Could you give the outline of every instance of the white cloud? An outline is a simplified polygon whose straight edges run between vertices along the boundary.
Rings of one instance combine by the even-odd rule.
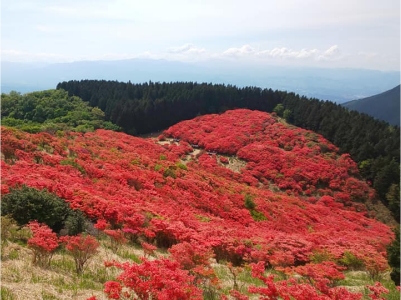
[[[190,44],[184,44],[183,46],[177,47],[173,47],[168,49],[168,52],[171,53],[195,53],[193,54],[200,53],[204,53],[206,49],[202,48],[196,48],[194,45]]]
[[[270,48],[247,44],[237,47],[232,47],[225,50],[215,51],[210,51],[189,43],[186,43],[180,46],[170,47],[163,51],[156,51],[150,48],[144,51],[137,49],[131,51],[126,49],[119,52],[95,53],[63,55],[55,52],[45,51],[30,52],[6,49],[1,51],[2,61],[27,62],[67,62],[85,60],[105,60],[142,59],[163,59],[172,61],[191,62],[205,62],[210,61],[217,62],[225,62],[247,66],[256,65],[262,66],[277,65],[319,67],[348,67],[359,68],[362,66],[374,65],[379,70],[394,70],[399,64],[399,60],[389,58],[375,52],[360,51],[358,52],[344,51],[337,45],[322,49],[316,48],[303,48],[295,49],[288,47],[274,47]],[[381,61],[388,61],[385,65]]]
[[[81,55],[78,59],[63,55],[45,52],[33,53],[15,50],[2,50],[2,56],[4,60],[17,61],[33,61],[37,60],[42,61],[48,60],[51,62],[59,61],[86,60],[111,60],[140,58],[177,60],[186,61],[194,61],[205,60],[213,58],[224,59],[224,58],[238,60],[250,60],[264,62],[262,61],[302,60],[332,60],[341,58],[340,51],[337,45],[331,47],[324,51],[316,49],[307,49],[295,50],[284,47],[278,47],[271,49],[258,50],[253,46],[246,44],[238,48],[233,47],[226,50],[221,53],[215,52],[208,52],[203,48],[199,48],[189,43],[181,46],[168,48],[166,52],[159,52],[145,51],[137,53],[111,53],[99,55]]]
[[[256,50],[252,47],[249,45],[243,45],[242,47],[238,48],[230,48],[223,52],[223,56],[238,56],[251,55],[256,53]]]
[[[241,47],[237,48],[230,48],[224,51],[221,55],[224,57],[233,58],[237,57],[238,58],[263,59],[278,59],[282,60],[289,59],[304,59],[325,60],[338,59],[340,56],[340,51],[337,45],[332,46],[328,49],[323,51],[315,48],[313,49],[303,49],[297,50],[291,49],[284,47],[276,47],[272,49],[257,50],[253,47],[247,44]]]
[[[337,60],[341,58],[342,57],[341,54],[339,47],[337,45],[333,45],[335,46],[332,46],[321,54],[321,55],[318,56],[318,60]]]

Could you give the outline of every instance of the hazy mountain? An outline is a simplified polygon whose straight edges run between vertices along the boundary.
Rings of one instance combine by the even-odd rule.
[[[400,82],[400,72],[386,72],[358,69],[330,69],[274,66],[253,66],[229,63],[221,60],[193,63],[187,63],[175,61],[143,59],[132,59],[130,60],[106,61],[83,61],[67,63],[41,64],[2,62],[1,69],[1,91],[7,93],[12,90],[24,93],[32,91],[55,88],[60,81],[88,79],[99,79],[138,82],[155,81],[190,81],[232,84],[240,87],[247,86],[255,86],[283,90],[292,91],[305,96],[334,101],[340,103],[378,93],[394,86]]]
[[[391,124],[400,126],[400,84],[398,86],[392,89],[379,94],[373,96],[344,103],[343,106],[344,106],[352,110],[355,110],[372,116],[378,119],[383,120]]]

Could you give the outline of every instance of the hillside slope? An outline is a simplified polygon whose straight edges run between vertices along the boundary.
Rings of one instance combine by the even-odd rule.
[[[67,90],[69,94],[81,97],[84,101],[88,101],[91,106],[98,107],[105,112],[105,120],[110,121],[121,127],[124,132],[131,134],[144,134],[162,130],[181,121],[191,119],[199,115],[224,112],[229,109],[244,108],[272,112],[280,103],[286,112],[286,120],[293,125],[314,131],[321,134],[328,140],[339,147],[341,153],[349,153],[353,160],[357,162],[362,176],[372,183],[383,203],[391,209],[395,219],[399,220],[399,199],[391,199],[386,195],[393,194],[392,190],[399,189],[400,175],[400,128],[391,126],[387,123],[356,111],[350,111],[346,108],[329,101],[323,101],[302,97],[294,93],[254,87],[237,88],[236,86],[190,82],[149,82],[141,84],[94,80],[72,81],[60,83],[56,88]]]
[[[351,110],[355,110],[361,113],[365,113],[380,120],[386,121],[392,125],[400,126],[400,84],[398,86],[392,89],[379,94],[373,96],[344,103],[342,105],[347,108]]]
[[[173,255],[167,260],[146,261],[118,266],[124,270],[116,281],[138,294],[137,285],[130,285],[131,280],[167,280],[162,276],[177,276],[193,287],[195,300],[198,294],[197,289],[205,289],[205,280],[215,273],[208,262],[211,257],[234,268],[253,264],[253,276],[260,278],[269,288],[251,288],[241,293],[260,296],[277,289],[278,295],[309,299],[314,296],[324,299],[360,299],[358,295],[336,285],[344,269],[360,268],[375,277],[387,271],[386,248],[394,236],[389,227],[373,219],[373,213],[365,208],[376,200],[374,190],[359,178],[357,166],[346,154],[340,155],[337,148],[315,133],[284,124],[274,116],[263,112],[240,109],[217,115],[207,115],[179,123],[165,131],[158,139],[143,139],[103,129],[84,134],[71,132],[52,136],[46,133],[30,134],[9,128],[2,128],[2,174],[1,191],[3,196],[24,185],[38,189],[46,189],[68,202],[72,208],[80,210],[101,230],[107,229],[124,234],[132,243],[146,242],[168,251]],[[189,264],[186,260],[189,248],[206,259]],[[262,275],[266,267],[280,275],[273,278]],[[291,277],[300,273],[305,277]]]

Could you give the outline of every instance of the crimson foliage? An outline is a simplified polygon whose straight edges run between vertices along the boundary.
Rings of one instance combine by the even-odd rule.
[[[217,115],[209,115],[182,122],[170,128],[160,137],[162,146],[157,139],[142,139],[102,129],[84,134],[71,132],[59,137],[53,137],[46,134],[29,134],[2,127],[2,147],[7,150],[8,158],[2,161],[2,193],[7,194],[10,189],[23,184],[38,189],[45,189],[67,201],[72,208],[80,210],[97,222],[96,227],[123,242],[127,239],[171,249],[173,256],[190,245],[195,252],[171,262],[160,260],[134,265],[120,266],[125,274],[119,281],[121,288],[131,287],[128,278],[133,274],[147,273],[146,280],[138,285],[157,281],[158,268],[177,272],[177,278],[197,296],[200,292],[192,285],[209,276],[205,258],[214,256],[215,260],[231,262],[235,266],[263,261],[263,265],[289,272],[313,273],[317,270],[313,263],[319,253],[323,253],[338,266],[350,253],[362,262],[362,266],[374,275],[387,269],[386,247],[395,236],[390,228],[374,219],[363,203],[375,199],[374,189],[359,179],[357,166],[348,155],[338,153],[338,149],[323,138],[313,132],[285,125],[268,113],[240,109]],[[278,286],[292,296],[298,288],[306,295],[317,295],[340,299],[345,291],[330,288],[331,275],[342,270],[329,264],[320,270],[327,273],[317,278],[314,274],[308,282],[284,282]],[[236,172],[230,169],[232,160],[221,161],[214,152],[241,158],[245,167]],[[253,209],[246,209],[244,198],[252,199]],[[110,285],[109,296],[120,290],[117,285]],[[181,140],[179,142],[165,140],[169,136]],[[161,293],[159,288],[155,288],[155,293]]]

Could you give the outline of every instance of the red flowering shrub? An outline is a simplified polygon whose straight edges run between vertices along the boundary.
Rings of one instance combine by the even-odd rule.
[[[370,293],[369,294],[370,299],[375,300],[383,300],[387,299],[382,295],[384,294],[388,294],[389,292],[389,290],[384,287],[380,282],[376,282],[373,286],[367,286],[368,289]]]
[[[217,115],[203,116],[177,124],[169,128],[163,135],[180,139],[160,146],[157,139],[142,139],[118,132],[103,130],[81,134],[70,132],[61,137],[28,134],[17,130],[2,128],[1,142],[8,155],[1,162],[2,174],[1,191],[6,193],[12,188],[23,185],[41,190],[46,189],[66,201],[72,209],[82,211],[89,219],[98,220],[95,227],[109,235],[116,247],[128,237],[134,242],[143,241],[164,248],[179,249],[185,243],[212,250],[217,261],[224,260],[240,267],[244,262],[266,261],[265,265],[275,269],[301,267],[297,270],[308,275],[313,262],[323,263],[328,258],[350,268],[366,269],[374,277],[387,269],[386,248],[394,236],[389,227],[367,216],[365,201],[373,198],[374,193],[369,185],[358,179],[358,168],[348,155],[339,153],[337,148],[315,133],[282,124],[273,116],[262,112],[240,109]],[[274,288],[281,296],[297,298],[296,289],[303,290],[305,295],[347,299],[346,291],[332,287],[333,268],[322,268],[329,274],[300,281],[266,281],[266,288],[274,295]],[[194,257],[185,255],[178,260],[176,269],[191,268],[184,273],[192,276],[191,284],[197,283],[196,278],[209,278],[210,269],[204,264],[194,263]],[[243,161],[240,166],[224,165],[217,159],[225,154],[235,155]],[[255,209],[244,207],[245,194],[252,195]],[[326,258],[317,260],[315,253],[325,253]],[[171,175],[163,173],[168,169],[174,171]],[[185,168],[180,164],[185,154]],[[120,281],[123,292],[127,286]],[[154,265],[144,268],[153,271]],[[352,253],[355,259],[347,254]]]
[[[198,266],[210,266],[210,260],[214,255],[211,249],[204,245],[195,243],[182,242],[184,243],[177,244],[171,247],[169,251],[174,259],[180,264],[181,268],[187,270],[191,270]]]
[[[109,299],[120,299],[122,288],[121,284],[118,282],[113,281],[109,281],[105,283],[104,287],[104,291],[105,292]]]
[[[302,282],[302,278],[299,282],[294,277],[287,280],[274,281],[274,275],[266,276],[264,274],[264,262],[260,262],[256,264],[251,264],[252,268],[252,276],[261,280],[262,280],[265,286],[259,287],[251,286],[248,291],[251,293],[260,295],[260,299],[302,299],[300,300],[317,299],[325,300],[332,299],[339,299],[358,300],[362,298],[362,294],[358,293],[352,293],[343,288],[329,288],[329,279],[320,277],[322,276],[315,272],[319,272],[318,266],[312,268],[308,267],[303,269],[309,277],[311,275],[316,279],[312,282]],[[334,273],[334,277],[342,277]],[[324,271],[321,272],[323,275]]]
[[[33,252],[33,264],[36,264],[40,266],[46,266],[50,265],[51,260],[53,253],[59,245],[59,242],[57,236],[47,225],[33,221],[28,224],[28,227],[31,231],[33,235],[32,238],[28,239],[28,246]]]
[[[194,243],[182,242],[171,247],[169,251],[174,259],[174,260],[178,262],[181,268],[189,271],[191,275],[195,276],[195,281],[196,285],[205,289],[217,286],[218,282],[218,279],[213,269],[210,264],[214,254],[211,248],[204,245],[198,243]]]
[[[188,274],[188,271],[181,270],[178,263],[165,259],[151,261],[145,260],[140,264],[130,264],[126,263],[122,264],[115,263],[114,265],[124,271],[117,278],[119,282],[106,282],[105,287],[105,291],[108,295],[110,299],[121,299],[121,292],[124,287],[135,293],[138,299],[158,299],[162,300],[175,299],[203,299],[201,290],[194,285],[194,277]]]
[[[63,241],[67,243],[65,247],[73,257],[76,266],[76,270],[77,274],[81,274],[87,261],[97,253],[97,249],[99,245],[98,241],[93,237],[88,235],[76,235],[78,236],[63,237]]]

